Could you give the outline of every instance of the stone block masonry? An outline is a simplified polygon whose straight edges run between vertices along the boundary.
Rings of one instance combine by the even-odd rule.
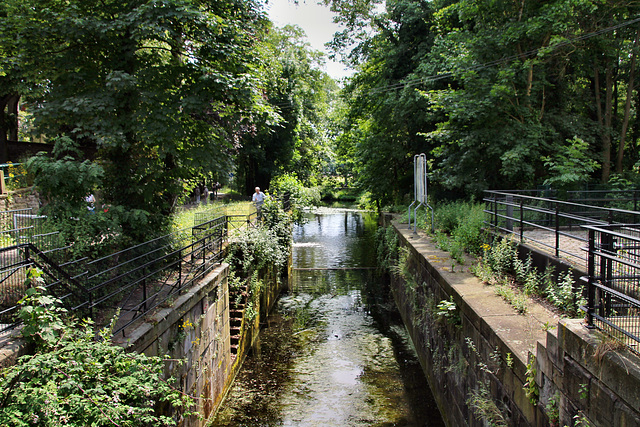
[[[195,398],[201,418],[193,417],[182,420],[181,426],[203,426],[218,406],[233,378],[233,363],[230,350],[229,320],[228,265],[222,264],[210,273],[196,286],[178,297],[171,306],[160,310],[126,337],[114,338],[129,351],[141,352],[151,356],[169,355],[166,367],[167,378],[177,379],[176,387]],[[177,360],[185,360],[179,364]]]
[[[0,210],[5,211],[31,208],[34,214],[38,212],[40,205],[39,197],[33,188],[25,188],[14,191],[11,191],[7,194],[0,194]]]
[[[408,249],[405,273],[391,276],[391,288],[398,307],[417,351],[421,364],[446,423],[451,426],[587,426],[640,426],[640,358],[628,351],[602,351],[600,334],[583,326],[581,320],[563,320],[541,305],[529,300],[527,314],[519,314],[494,291],[494,287],[483,284],[469,270],[472,258],[460,267],[446,252],[439,250],[430,238],[422,234],[414,234],[407,226],[386,218],[386,222],[394,228],[402,246]]]

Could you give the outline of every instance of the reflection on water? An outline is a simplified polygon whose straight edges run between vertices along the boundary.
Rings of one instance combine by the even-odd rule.
[[[408,342],[407,335],[390,303],[384,301],[387,294],[374,272],[375,248],[373,237],[377,220],[373,216],[353,211],[335,211],[311,216],[309,222],[294,231],[294,284],[290,292],[280,298],[276,310],[261,333],[259,342],[246,360],[213,425],[256,426],[443,426],[419,365]]]

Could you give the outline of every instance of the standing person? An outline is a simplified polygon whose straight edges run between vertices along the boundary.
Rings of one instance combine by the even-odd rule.
[[[265,195],[263,192],[261,192],[259,187],[255,187],[255,191],[252,197],[252,200],[256,207],[257,214],[257,218],[261,220],[261,216],[262,206],[264,201]]]
[[[204,204],[208,204],[209,192],[209,191],[206,185],[205,185],[203,193]]]
[[[95,205],[96,200],[93,194],[91,192],[89,195],[85,197],[85,200],[87,204],[87,208],[90,214],[91,213],[95,213]]]
[[[200,202],[200,189],[198,185],[195,189],[195,199],[196,204],[199,204]]]

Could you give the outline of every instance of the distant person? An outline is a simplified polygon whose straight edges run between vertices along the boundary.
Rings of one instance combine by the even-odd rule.
[[[216,201],[217,200],[218,194],[218,190],[219,190],[221,186],[219,182],[216,182],[213,187],[213,197]]]
[[[208,204],[209,195],[209,191],[206,185],[204,188],[203,195],[204,203],[207,204]]]
[[[252,200],[256,207],[257,215],[258,219],[262,218],[261,217],[262,206],[265,198],[265,194],[264,193],[260,191],[260,187],[255,187],[255,191],[252,197]]]
[[[198,185],[195,189],[195,200],[196,204],[199,204],[200,202],[200,197],[201,195],[199,186]]]
[[[85,200],[87,204],[87,208],[90,213],[95,213],[95,204],[96,200],[93,194],[88,194],[90,195],[86,196]]]

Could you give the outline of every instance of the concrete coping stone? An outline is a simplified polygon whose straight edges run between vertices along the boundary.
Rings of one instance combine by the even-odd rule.
[[[461,312],[478,325],[483,334],[488,333],[487,328],[493,330],[502,343],[497,343],[485,336],[492,345],[497,345],[506,349],[519,359],[523,365],[526,365],[530,353],[535,354],[538,341],[546,338],[545,328],[558,322],[559,316],[530,298],[527,313],[519,314],[501,297],[495,294],[495,287],[483,283],[469,271],[475,259],[467,256],[464,265],[458,265],[448,252],[438,249],[433,238],[420,231],[416,234],[405,224],[401,224],[397,221],[390,222],[408,245],[412,247],[431,268],[433,274],[439,276],[439,283],[448,295],[453,297]]]

